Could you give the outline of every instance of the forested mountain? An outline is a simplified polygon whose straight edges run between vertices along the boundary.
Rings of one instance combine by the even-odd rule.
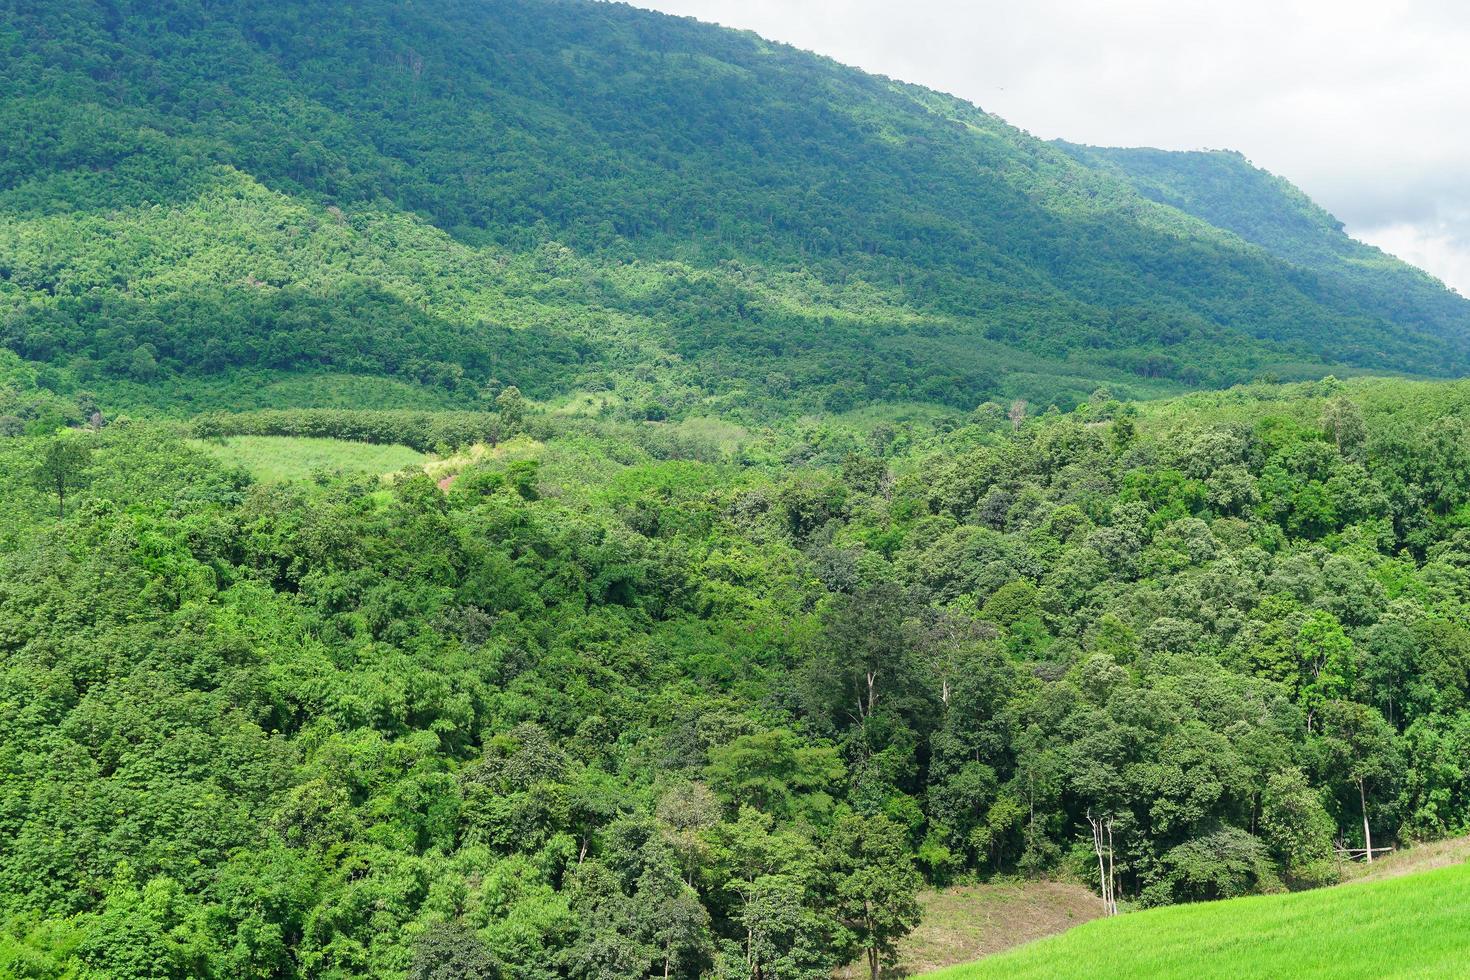
[[[493,380],[546,399],[584,392],[633,418],[715,411],[749,416],[910,399],[969,409],[987,398],[1019,395],[1070,407],[1105,379],[1120,393],[1149,394],[1265,376],[1303,377],[1365,369],[1454,374],[1470,362],[1470,303],[1342,235],[1328,217],[1235,158],[1115,156],[1045,144],[956,98],[862,73],[749,35],[615,5],[571,0],[450,0],[276,3],[7,1],[0,5],[0,130],[0,342],[49,368],[48,385],[96,390],[121,404],[228,404],[274,383],[299,403],[321,398],[321,386],[290,386],[302,372],[378,377],[376,398],[466,406]],[[1227,207],[1208,189],[1227,170]]]
[[[1234,233],[1286,261],[1339,282],[1352,291],[1365,306],[1390,317],[1423,317],[1440,331],[1452,335],[1464,317],[1464,300],[1427,274],[1343,234],[1343,225],[1289,182],[1252,166],[1241,154],[1227,151],[1172,152],[1146,148],[1128,149],[1077,146],[1063,143],[1061,147],[1082,161],[1118,168],[1142,194]]]
[[[1358,242],[1297,191],[1233,155],[1112,151],[1039,141],[970,104],[733,31],[586,0],[0,1],[0,976],[29,978],[386,978],[390,980],[823,980],[854,963],[876,980],[920,915],[919,889],[1018,875],[1094,883],[1112,908],[1308,888],[1339,876],[1338,852],[1470,832],[1470,389],[1466,383],[1339,374],[1457,375],[1470,370],[1470,301]]]

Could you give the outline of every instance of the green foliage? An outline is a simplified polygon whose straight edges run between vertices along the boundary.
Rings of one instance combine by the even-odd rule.
[[[461,922],[451,922],[430,927],[418,940],[407,980],[500,980],[501,969],[488,949],[475,933]]]
[[[1069,868],[1093,816],[1114,828],[1120,895],[1143,904],[1220,897],[1330,879],[1331,842],[1431,836],[1470,828],[1470,562],[1470,387],[1387,381],[1240,388],[1141,406],[1117,400],[1277,373],[1454,372],[1467,366],[1465,301],[1358,247],[1277,184],[1248,228],[1202,197],[1196,180],[1039,142],[966,104],[727,31],[614,5],[542,0],[324,5],[0,3],[0,124],[0,706],[0,972],[43,977],[754,977],[817,980],[862,956],[875,977],[916,919],[919,883]],[[1226,196],[1261,176],[1231,162]]]
[[[855,945],[865,953],[871,979],[878,980],[881,967],[896,963],[897,941],[917,926],[921,912],[916,898],[919,882],[904,829],[880,815],[870,817],[851,814],[840,817],[828,842],[827,869],[835,877],[835,898],[832,908]]]
[[[1147,198],[1176,208],[1233,233],[1276,256],[1322,277],[1322,288],[1338,288],[1355,296],[1365,307],[1394,317],[1407,300],[1420,308],[1434,333],[1450,327],[1459,315],[1449,295],[1426,273],[1398,262],[1380,250],[1342,234],[1342,224],[1287,181],[1252,166],[1241,154],[1227,151],[1168,152],[1150,149],[1121,149],[1062,145],[1074,158],[1115,168]]]
[[[1289,389],[1257,388],[1126,408],[1109,401],[1011,424],[984,414],[946,427],[889,420],[873,439],[841,418],[748,433],[733,462],[693,460],[657,426],[524,415],[539,437],[457,457],[455,481],[322,466],[297,479],[259,479],[183,425],[104,419],[99,428],[0,439],[0,685],[5,844],[0,850],[0,964],[17,975],[209,976],[688,976],[735,973],[818,978],[853,958],[880,969],[914,919],[917,882],[1088,869],[1088,816],[1111,821],[1120,897],[1155,905],[1317,884],[1336,878],[1335,842],[1385,844],[1470,830],[1470,641],[1461,470],[1470,440],[1445,410],[1465,397],[1462,386],[1356,382]],[[56,446],[87,447],[86,479],[68,483],[66,514],[33,475]],[[301,414],[300,419],[425,425],[416,415]],[[1361,438],[1343,440],[1320,421],[1325,407],[1362,422]],[[1097,410],[1136,420],[1126,444],[1092,421]],[[347,450],[412,452],[401,447],[327,442],[339,464]]]
[[[65,499],[68,491],[82,484],[91,461],[91,451],[85,436],[61,435],[50,440],[46,445],[32,472],[32,479],[36,487],[56,495],[59,519],[65,516]]]
[[[1265,848],[1260,839],[1238,828],[1231,827],[1204,837],[1192,839],[1173,848],[1163,856],[1162,862],[1167,871],[1159,892],[1166,890],[1170,901],[1186,901],[1231,898],[1257,891],[1274,890],[1275,876],[1266,859]],[[1147,898],[1154,899],[1158,894],[1147,894]]]
[[[1321,793],[1310,785],[1301,771],[1295,768],[1269,775],[1260,803],[1262,836],[1290,880],[1310,885],[1329,883],[1337,878],[1333,859],[1333,836],[1335,825],[1322,803]]]
[[[453,449],[479,443],[495,445],[503,438],[520,430],[520,421],[513,425],[497,413],[477,413],[351,410],[340,409],[292,409],[229,414],[219,413],[200,416],[191,423],[194,434],[201,439],[235,436],[273,436],[339,440],[380,444],[398,444],[423,452],[444,448]]]
[[[733,805],[747,805],[782,818],[792,818],[799,803],[807,813],[813,806],[824,808],[826,790],[845,774],[837,753],[830,747],[806,745],[790,731],[780,729],[736,737],[726,745],[711,749],[707,775],[712,786]]]

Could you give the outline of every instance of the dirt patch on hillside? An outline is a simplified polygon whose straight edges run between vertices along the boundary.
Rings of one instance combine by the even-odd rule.
[[[1102,903],[1096,895],[1082,885],[1040,881],[1016,881],[964,886],[926,892],[919,897],[924,911],[920,926],[900,946],[900,973],[912,975],[989,956],[1027,942],[1056,934],[1102,915]]]
[[[1470,836],[1421,844],[1399,850],[1385,857],[1378,858],[1370,865],[1363,863],[1353,863],[1343,875],[1348,882],[1381,880],[1470,862]]]

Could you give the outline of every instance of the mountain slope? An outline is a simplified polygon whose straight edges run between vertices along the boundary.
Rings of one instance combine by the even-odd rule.
[[[1470,364],[1470,303],[1428,286],[1387,309],[1374,292],[1206,221],[1183,201],[1161,203],[1126,172],[1039,141],[964,102],[731,31],[615,5],[568,0],[369,0],[359,5],[5,2],[0,47],[5,151],[0,166],[0,340],[26,357],[55,364],[66,382],[174,402],[168,380],[245,371],[331,371],[392,377],[473,399],[486,381],[513,382],[544,397],[610,389],[629,413],[770,412],[913,399],[963,406],[1012,394],[1071,403],[1101,380],[1140,395],[1273,373],[1297,377],[1364,370],[1455,374]],[[1385,258],[1368,278],[1410,275]]]
[[[1422,316],[1438,331],[1453,334],[1463,322],[1463,300],[1431,276],[1345,234],[1342,223],[1288,181],[1251,165],[1243,155],[1228,151],[1173,152],[1147,148],[1101,148],[1059,143],[1060,147],[1083,162],[1118,170],[1146,197],[1171,206],[1234,233],[1287,262],[1337,280],[1352,289],[1364,305],[1389,317]]]

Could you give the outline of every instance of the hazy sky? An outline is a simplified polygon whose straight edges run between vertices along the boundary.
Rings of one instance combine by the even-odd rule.
[[[751,30],[871,71],[960,95],[1037,136],[1104,145],[1237,149],[1261,166],[1292,180],[1346,223],[1350,232],[1427,269],[1470,296],[1470,3],[1460,0],[854,0],[633,0],[641,6]]]

